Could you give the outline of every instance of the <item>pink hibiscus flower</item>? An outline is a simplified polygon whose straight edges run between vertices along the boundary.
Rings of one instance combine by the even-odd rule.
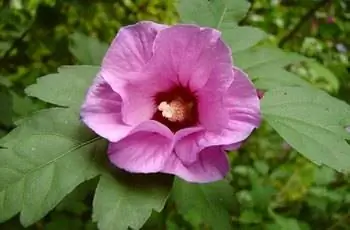
[[[142,173],[152,173],[161,172],[176,175],[188,181],[204,183],[222,179],[229,170],[229,164],[225,150],[237,148],[260,123],[260,105],[256,90],[246,74],[237,68],[233,67],[230,48],[222,41],[220,32],[214,29],[188,25],[167,26],[150,22],[141,22],[122,28],[119,32],[105,55],[100,71],[88,92],[81,110],[82,120],[95,132],[109,141],[108,155],[111,162],[118,167],[131,172]]]

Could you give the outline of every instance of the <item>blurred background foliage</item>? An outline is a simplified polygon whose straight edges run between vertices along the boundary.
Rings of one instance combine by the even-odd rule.
[[[98,43],[96,39],[108,43],[112,40],[120,27],[141,20],[150,20],[170,24],[176,23],[178,19],[173,0],[1,0],[0,7],[0,136],[4,135],[14,127],[14,121],[46,105],[33,99],[24,96],[23,88],[35,82],[36,78],[55,71],[60,65],[79,64],[98,64],[99,59],[88,46],[106,50],[106,45]],[[301,157],[267,125],[263,124],[244,145],[239,151],[230,154],[233,169],[229,179],[233,187],[236,203],[232,208],[232,221],[236,229],[301,230],[313,229],[320,230],[350,229],[350,176],[342,175],[326,167],[317,167]],[[291,70],[318,87],[343,100],[350,102],[349,47],[350,49],[350,0],[254,0],[247,16],[239,24],[257,26],[270,34],[268,41],[284,49],[294,51],[316,59],[330,70],[310,63],[291,66]],[[92,186],[97,183],[93,180],[82,185],[71,194],[49,215],[29,229],[59,230],[64,229],[97,229],[91,221]],[[180,215],[170,197],[170,201],[162,213],[152,215],[144,229],[210,229],[196,212]],[[1,225],[0,229],[22,229],[17,217]]]

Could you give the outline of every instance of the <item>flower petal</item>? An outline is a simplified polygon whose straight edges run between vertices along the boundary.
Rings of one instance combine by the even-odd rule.
[[[259,126],[260,122],[260,102],[254,86],[245,74],[241,71],[237,69],[233,69],[233,75],[234,81],[227,87],[225,86],[227,92],[220,91],[210,90],[205,86],[198,95],[199,105],[199,110],[200,122],[204,129],[198,132],[192,133],[177,141],[174,148],[177,149],[177,145],[187,145],[191,152],[199,152],[210,146],[223,146],[225,150],[231,147],[236,147],[250,135],[253,130]]]
[[[198,145],[195,138],[190,138],[194,135],[193,134],[203,130],[203,128],[199,127],[195,127],[191,128],[187,128],[179,131],[175,133],[174,141],[175,145],[175,153],[184,165],[188,165],[192,164],[196,161],[198,160],[199,150],[200,147]]]
[[[208,146],[217,145],[227,145],[238,144],[247,138],[255,128],[259,127],[261,118],[260,111],[260,101],[253,84],[245,73],[235,67],[233,70],[234,76],[234,80],[223,97],[224,99],[221,110],[218,114],[223,114],[223,111],[227,111],[228,118],[227,123],[220,123],[225,125],[221,129],[213,130],[208,129],[204,132],[195,134],[198,142],[203,148]],[[223,119],[227,117],[216,115],[218,119]],[[215,107],[214,102],[211,106]]]
[[[103,60],[101,70],[101,74],[114,90],[119,93],[125,84],[142,76],[142,74],[131,75],[128,73],[140,72],[153,55],[153,44],[156,37],[159,32],[168,26],[148,21],[144,21],[136,24],[127,26],[120,29],[117,35],[110,46]]]
[[[81,109],[81,117],[84,123],[93,130],[99,135],[111,141],[118,141],[127,135],[131,128],[122,121],[121,116],[121,99],[119,95],[113,91],[106,81],[99,75],[95,80],[93,84],[90,88],[88,92],[84,103]]]
[[[151,119],[157,108],[157,105],[154,104],[154,96],[157,92],[161,92],[166,91],[173,86],[173,82],[172,82],[165,78],[160,80],[153,72],[145,70],[142,72],[134,72],[125,74],[123,79],[118,76],[114,76],[114,72],[109,69],[101,69],[101,75],[105,78],[110,79],[109,83],[111,84],[112,89],[120,95],[122,99],[122,108],[121,110],[123,123],[124,122],[129,125],[137,125],[144,121]]]
[[[176,81],[183,86],[195,91],[204,86],[207,81],[208,81],[209,75],[214,67],[221,63],[231,64],[232,61],[230,49],[224,44],[220,37],[221,35],[219,31],[209,28],[203,28],[192,25],[176,25],[160,31],[157,36],[154,42],[154,55],[150,61],[150,65],[157,65],[160,71],[159,72]]]
[[[192,182],[205,183],[214,181],[219,180],[225,177],[229,170],[229,163],[225,152],[219,147],[210,147],[203,150],[199,153],[199,159],[194,163],[190,165],[186,166],[178,159],[176,155],[172,154],[165,167],[162,171],[166,173],[174,174],[182,178],[187,181]]]
[[[110,161],[118,167],[131,172],[142,173],[150,173],[159,172],[164,166],[172,151],[172,141],[170,137],[172,136],[171,131],[161,124],[153,121],[149,121],[142,124],[138,127],[129,135],[117,143],[110,143],[108,151]]]
[[[253,84],[245,73],[238,68],[234,68],[234,81],[229,88],[225,97],[226,101],[226,105],[229,111],[230,123],[229,125],[231,130],[235,132],[237,136],[242,136],[238,139],[244,140],[247,136],[248,137],[252,130],[256,128],[260,125],[261,118],[260,109],[260,101],[255,88]]]
[[[224,150],[229,151],[233,151],[239,149],[243,143],[244,142],[237,142],[239,143],[235,143],[228,145],[224,145],[223,148]]]
[[[136,125],[144,121],[150,120],[155,112],[157,108],[154,102],[153,96],[152,92],[150,92],[142,88],[142,86],[138,84],[129,84],[124,88],[126,94],[122,96],[123,101],[122,108],[122,117],[124,122],[130,125]]]
[[[120,29],[117,35],[113,41],[107,52],[105,56],[102,64],[102,68],[115,69],[122,73],[137,71],[141,69],[148,61],[152,57],[153,53],[152,49],[154,40],[160,30],[167,28],[167,26],[148,21],[144,21],[136,24],[127,26]]]
[[[202,88],[197,92],[198,106],[199,121],[206,129],[211,131],[220,130],[226,126],[229,120],[228,112],[225,108],[224,101],[225,94],[231,85],[234,80],[234,74],[231,64],[222,64],[215,67],[211,73],[208,81],[203,88]]]

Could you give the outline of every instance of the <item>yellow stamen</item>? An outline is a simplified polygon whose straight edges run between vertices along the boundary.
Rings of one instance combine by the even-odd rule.
[[[185,120],[188,113],[188,108],[184,102],[182,100],[178,99],[170,102],[169,104],[166,102],[165,101],[160,103],[158,107],[158,110],[162,112],[163,117],[167,118],[169,121],[174,122],[181,122]]]

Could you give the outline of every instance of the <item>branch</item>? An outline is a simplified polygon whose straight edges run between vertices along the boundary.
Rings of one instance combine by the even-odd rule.
[[[316,4],[311,8],[309,10],[304,16],[302,16],[298,23],[295,26],[292,30],[283,37],[281,39],[278,45],[281,49],[286,43],[288,41],[295,35],[304,24],[306,22],[310,20],[314,15],[316,11],[326,5],[326,4],[331,2],[331,0],[322,0]]]
[[[5,53],[2,58],[4,60],[8,58],[13,50],[21,43],[29,32],[31,28],[31,24],[21,35],[21,36],[14,40],[11,46],[10,47]]]

